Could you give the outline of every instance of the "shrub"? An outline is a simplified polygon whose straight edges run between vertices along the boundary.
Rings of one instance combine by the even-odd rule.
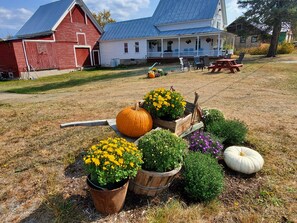
[[[279,45],[278,44],[277,53],[280,54],[289,54],[293,52],[294,50],[294,45],[291,43],[283,43]]]
[[[202,153],[209,154],[216,158],[217,158],[221,157],[223,148],[223,145],[217,140],[213,139],[209,133],[206,133],[202,131],[196,131],[190,136],[189,140],[190,144],[190,150],[193,151],[197,151]]]
[[[143,155],[143,159],[144,163],[143,162],[142,168],[149,171],[163,172],[170,171],[180,166],[183,161],[185,151],[187,147],[187,143],[182,139],[172,133],[168,130],[156,130],[147,134],[139,139],[138,146],[141,151],[142,151]]]
[[[253,47],[248,49],[248,52],[252,55],[266,55],[268,53],[269,45],[270,44],[262,44],[258,47]]]
[[[214,122],[223,121],[225,120],[223,113],[220,110],[216,109],[203,109],[203,121],[205,125],[206,128],[206,130],[208,125]]]
[[[217,160],[208,155],[199,152],[195,153],[194,152],[190,152],[185,159],[184,166],[183,176],[185,181],[185,190],[192,199],[196,201],[210,201],[216,197],[222,192],[224,183],[223,182],[224,179],[222,169],[217,162]]]
[[[222,143],[226,145],[238,145],[243,143],[245,139],[248,129],[245,123],[241,121],[237,120],[223,120],[225,121],[214,122],[210,124],[207,128],[207,131],[222,139]]]

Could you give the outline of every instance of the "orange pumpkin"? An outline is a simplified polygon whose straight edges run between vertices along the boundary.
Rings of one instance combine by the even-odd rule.
[[[140,108],[138,103],[136,103],[135,107],[128,107],[119,112],[116,118],[116,124],[119,131],[123,134],[130,137],[139,137],[143,135],[151,130],[153,126],[153,121],[151,116],[145,109],[141,108]]]
[[[149,72],[148,75],[149,78],[155,78],[155,73],[153,72]]]

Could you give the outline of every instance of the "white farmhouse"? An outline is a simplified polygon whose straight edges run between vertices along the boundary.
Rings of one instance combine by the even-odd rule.
[[[160,0],[160,1],[152,17],[138,19],[107,24],[104,33],[100,39],[101,66],[114,66],[120,63],[125,64],[142,62],[148,59],[160,59],[184,57],[202,56],[207,55],[213,57],[217,57],[224,54],[223,48],[223,44],[229,34],[223,30],[227,24],[227,20],[225,0]]]

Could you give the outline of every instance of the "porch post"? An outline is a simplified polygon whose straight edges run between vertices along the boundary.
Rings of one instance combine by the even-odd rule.
[[[200,36],[198,34],[197,39],[197,57],[199,54],[199,44]]]
[[[219,56],[220,52],[221,41],[220,37],[221,39],[220,34],[219,32],[218,37],[218,49],[217,56]]]
[[[178,37],[178,57],[180,57],[180,37]]]
[[[163,42],[163,38],[161,38],[161,57],[163,58],[164,54],[164,50],[163,47],[164,49]]]

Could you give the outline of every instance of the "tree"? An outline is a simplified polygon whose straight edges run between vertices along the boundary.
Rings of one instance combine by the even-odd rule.
[[[272,57],[276,56],[278,41],[279,36],[283,25],[287,25],[291,26],[291,24],[296,24],[297,20],[297,0],[238,0],[239,7],[248,9],[244,14],[244,15],[248,21],[253,22],[262,26],[268,31],[272,31],[272,35],[270,41],[270,46],[268,52],[267,57]]]
[[[109,10],[102,10],[104,11],[97,13],[99,14],[93,13],[92,14],[97,21],[100,26],[104,28],[104,27],[107,23],[111,23],[116,22],[112,17],[111,19],[111,14]]]

